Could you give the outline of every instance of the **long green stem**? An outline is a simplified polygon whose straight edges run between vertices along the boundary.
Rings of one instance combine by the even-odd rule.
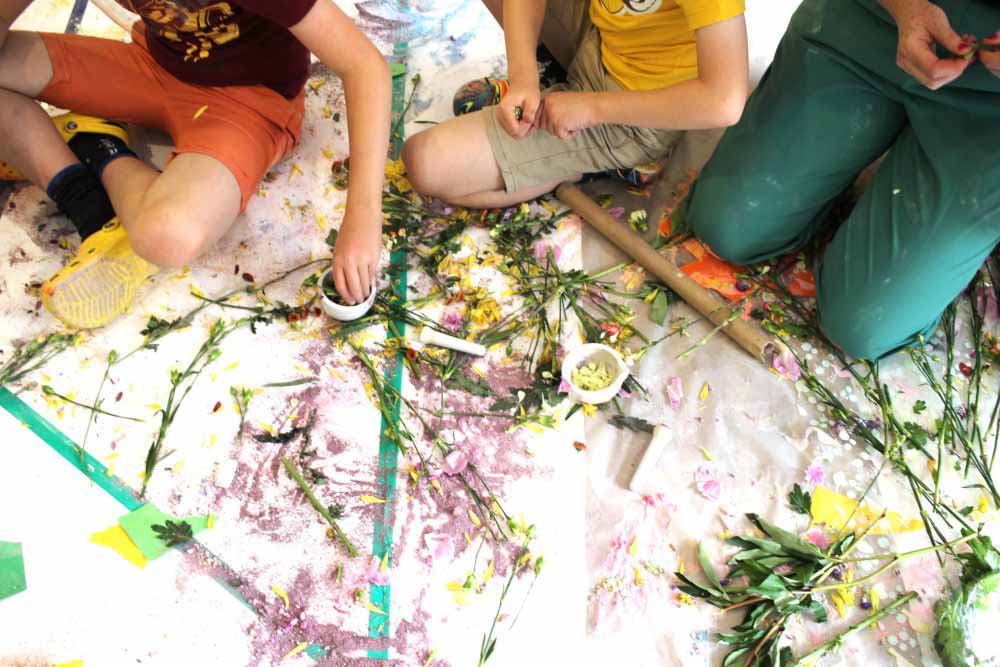
[[[809,667],[815,664],[818,659],[829,651],[839,648],[847,638],[869,627],[874,623],[892,613],[901,606],[917,596],[916,592],[909,592],[872,614],[862,621],[852,626],[832,640],[797,660],[792,667]]]
[[[327,510],[318,500],[313,493],[305,480],[296,468],[287,458],[282,457],[281,461],[288,472],[306,496],[312,506],[327,522],[331,527],[345,548],[349,556],[352,558],[356,557],[358,553],[356,548]]]

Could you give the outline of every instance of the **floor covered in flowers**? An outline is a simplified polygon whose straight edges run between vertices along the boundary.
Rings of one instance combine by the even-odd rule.
[[[698,543],[717,566],[732,552],[724,539],[750,530],[744,514],[754,512],[819,544],[826,538],[817,517],[796,513],[788,498],[793,486],[832,499],[861,496],[883,462],[849,429],[826,416],[804,384],[767,368],[720,334],[698,343],[713,329],[681,302],[656,315],[656,297],[629,299],[630,325],[651,341],[667,337],[634,360],[633,373],[649,397],[634,391],[619,402],[627,416],[672,427],[673,441],[639,494],[628,489],[650,434],[611,423],[609,411],[569,411],[560,398],[521,413],[540,381],[524,360],[536,359],[540,330],[491,346],[487,357],[460,366],[401,342],[382,320],[340,336],[326,317],[315,315],[308,279],[325,255],[330,231],[339,225],[345,198],[334,163],[348,157],[343,92],[335,76],[318,66],[308,84],[308,113],[302,146],[268,177],[246,213],[212,253],[189,268],[154,277],[126,318],[69,342],[44,367],[6,386],[0,416],[6,462],[0,469],[0,540],[22,544],[27,590],[0,602],[0,665],[475,665],[712,665],[725,653],[710,637],[732,621],[678,589],[673,572],[699,572]],[[454,84],[504,70],[502,33],[477,2],[365,0],[348,9],[394,64],[401,135],[449,117]],[[386,253],[384,264],[410,261],[409,271],[384,276],[379,286],[417,300],[430,294],[419,316],[466,333],[489,332],[521,308],[500,238],[462,218],[463,232],[433,266]],[[929,556],[908,560],[876,586],[828,600],[831,623],[794,625],[787,633],[796,654],[808,652],[904,589],[920,591],[921,599],[850,639],[822,665],[931,665],[932,604],[945,590],[945,579]],[[59,328],[38,302],[37,287],[72,254],[70,228],[36,187],[0,187],[0,365],[26,343]],[[531,204],[520,214],[540,223],[528,256],[562,275],[600,272],[627,260],[552,198]],[[717,134],[689,134],[657,185],[638,192],[604,179],[584,186],[624,223],[639,209],[657,223],[712,149]],[[858,549],[902,552],[926,543],[904,480],[885,473],[867,496],[899,519]],[[127,520],[147,502],[173,517],[195,517],[196,542],[154,557],[135,551]],[[796,4],[793,0],[747,0],[754,76],[759,79]],[[902,358],[884,363],[881,376],[908,421],[934,427],[918,403],[931,397],[916,371]],[[845,403],[864,403],[834,358],[806,341],[798,349],[814,375],[842,385]],[[73,8],[67,0],[36,1],[19,25],[62,32]],[[359,553],[352,559],[288,468],[294,468]],[[122,39],[121,30],[90,5],[79,32]],[[608,276],[609,289],[640,293],[645,276],[632,266]],[[167,152],[161,136],[139,130],[141,151],[155,162]],[[552,348],[578,345],[580,323],[570,317]],[[389,170],[401,211],[414,213],[400,173]],[[150,475],[146,451],[160,440],[162,459]],[[495,419],[499,399],[512,401],[511,418]],[[91,414],[98,396],[102,410],[140,421]],[[260,319],[229,330],[247,312]],[[455,216],[436,204],[427,214]],[[165,415],[177,412],[163,438]]]

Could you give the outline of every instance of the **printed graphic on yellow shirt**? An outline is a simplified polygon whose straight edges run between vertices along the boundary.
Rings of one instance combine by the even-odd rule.
[[[663,4],[663,0],[599,0],[600,3],[608,13],[613,15],[628,16],[636,16],[653,13],[659,10]]]
[[[158,25],[157,34],[167,40],[185,45],[185,61],[197,62],[210,57],[213,47],[224,45],[237,39],[240,34],[238,25],[234,20],[236,13],[228,2],[209,3],[202,0],[129,0],[130,9],[148,21]]]

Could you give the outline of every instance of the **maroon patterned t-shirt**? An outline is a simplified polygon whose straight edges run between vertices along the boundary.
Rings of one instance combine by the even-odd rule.
[[[179,79],[192,84],[208,86],[263,85],[271,88],[289,99],[299,95],[308,76],[310,61],[309,51],[287,30],[301,21],[314,5],[317,0],[231,0],[227,2],[208,0],[117,0],[127,9],[141,16],[146,26],[146,36],[150,53],[163,68]]]

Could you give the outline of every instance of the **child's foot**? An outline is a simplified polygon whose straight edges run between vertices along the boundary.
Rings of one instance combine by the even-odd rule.
[[[127,148],[129,141],[129,136],[123,124],[73,113],[67,113],[51,118],[63,139],[68,144],[82,134],[89,134],[104,138],[114,150],[119,146],[118,141],[122,142]],[[10,165],[0,159],[0,181],[18,181],[25,180],[23,174]]]
[[[509,79],[501,78],[486,77],[471,81],[462,86],[456,93],[453,100],[453,112],[455,116],[459,116],[474,112],[484,108],[497,105],[509,89]]]
[[[54,316],[71,327],[87,329],[103,326],[125,312],[133,301],[137,288],[149,277],[157,272],[157,268],[134,253],[123,228],[115,218],[83,242],[72,261],[42,286],[42,299],[45,306]]]
[[[658,177],[661,172],[663,167],[660,162],[653,162],[643,165],[639,165],[630,169],[613,169],[606,172],[607,175],[617,178],[634,187],[643,187],[650,184]]]

